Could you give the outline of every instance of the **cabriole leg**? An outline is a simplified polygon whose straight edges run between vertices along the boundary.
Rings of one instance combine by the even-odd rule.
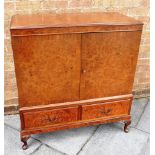
[[[22,149],[25,150],[28,148],[27,141],[30,137],[31,136],[21,136],[21,141],[23,142]]]
[[[129,131],[128,127],[131,123],[131,119],[130,121],[125,121],[124,130],[125,133],[128,133]]]

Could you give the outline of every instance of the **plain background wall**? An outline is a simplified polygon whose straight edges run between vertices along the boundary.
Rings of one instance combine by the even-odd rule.
[[[4,61],[5,61],[4,69],[5,73],[4,72],[5,78],[5,107],[17,107],[18,103],[17,101],[18,97],[14,68],[13,55],[11,45],[10,35],[9,28],[12,15],[17,14],[26,14],[37,13],[48,12],[52,13],[55,12],[59,13],[64,12],[107,12],[119,12],[126,15],[133,17],[143,22],[144,24],[141,43],[139,56],[134,83],[133,90],[135,97],[144,97],[149,95],[150,85],[149,61],[150,47],[150,39],[149,10],[149,0],[4,0],[5,13],[4,17],[5,23],[4,21],[5,31],[5,57]]]

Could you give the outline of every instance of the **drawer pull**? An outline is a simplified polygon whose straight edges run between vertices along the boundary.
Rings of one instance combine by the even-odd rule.
[[[112,108],[110,108],[106,111],[102,109],[98,111],[101,112],[99,113],[106,115],[112,112]]]
[[[45,120],[49,122],[54,122],[58,120],[58,119],[59,118],[55,117],[46,116],[44,120]]]
[[[49,115],[48,119],[50,122],[54,122],[58,120],[58,118],[56,117],[50,117]]]

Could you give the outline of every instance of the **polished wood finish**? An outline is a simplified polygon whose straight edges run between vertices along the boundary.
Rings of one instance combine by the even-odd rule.
[[[33,128],[34,130],[34,128],[38,129],[38,127],[43,128],[47,126],[63,125],[67,123],[74,122],[75,125],[77,121],[85,121],[84,115],[91,117],[91,115],[94,116],[89,110],[97,109],[97,106],[102,108],[98,108],[98,113],[99,112],[101,112],[99,110],[103,110],[103,108],[108,108],[113,107],[113,112],[109,116],[112,118],[123,116],[129,116],[130,112],[129,111],[132,99],[132,95],[124,95],[120,96],[119,96],[111,98],[102,98],[97,100],[93,99],[73,102],[69,102],[61,104],[53,104],[44,106],[44,105],[37,106],[31,107],[20,108],[21,119],[22,123],[22,130],[29,130]],[[89,107],[93,106],[96,108],[91,108]],[[91,118],[91,119],[95,119],[98,117],[93,117],[95,118]],[[100,115],[103,116],[103,115],[104,114]],[[121,107],[122,109],[119,108]]]
[[[14,15],[11,21],[11,32],[12,36],[19,36],[42,35],[57,34],[74,33],[78,33],[99,32],[123,31],[140,31],[142,28],[142,23],[130,17],[125,16],[119,13],[114,12],[104,13],[97,13],[94,12],[90,13],[74,13],[54,14],[50,14],[52,13],[46,14],[24,15]]]
[[[108,97],[99,98],[84,100],[82,100],[70,102],[66,102],[54,104],[41,105],[28,107],[23,107],[19,109],[20,111],[25,112],[31,112],[32,110],[35,111],[42,110],[44,108],[46,110],[58,108],[65,108],[67,106],[71,106],[69,107],[75,106],[90,105],[88,104],[102,103],[111,102],[115,101],[133,99],[133,95],[131,94],[127,94],[125,95],[116,96]]]
[[[22,149],[28,149],[27,140],[31,134],[35,134],[66,129],[82,127],[86,126],[112,122],[125,121],[124,131],[128,133],[128,127],[131,122],[131,118],[130,113],[133,96],[132,95],[132,88],[137,60],[142,28],[143,24],[135,19],[116,13],[67,13],[63,14],[19,15],[13,16],[10,27],[16,74],[18,90],[20,111],[21,127],[21,140],[24,144]]]
[[[71,107],[67,108],[58,109],[48,110],[42,110],[34,112],[35,111],[24,113],[23,114],[25,124],[24,125],[24,129],[32,128],[36,127],[40,127],[49,125],[58,124],[69,122],[77,121],[78,117],[78,108],[76,107]]]
[[[54,131],[69,129],[75,128],[84,127],[92,125],[96,125],[100,124],[109,123],[122,121],[126,121],[126,122],[131,120],[131,116],[129,115],[123,115],[125,116],[113,117],[109,117],[111,118],[105,117],[106,118],[96,119],[95,121],[95,119],[84,121],[79,121],[71,123],[68,123],[57,125],[46,126],[42,127],[34,128],[26,130],[22,130],[21,133],[22,137],[26,135],[36,134],[49,132]]]
[[[114,117],[124,115],[128,115],[128,110],[130,106],[131,102],[130,100],[121,100],[123,101],[118,101],[102,103],[87,105],[82,106],[82,120],[95,119],[97,119],[103,117]]]
[[[138,52],[140,41],[141,34],[140,30],[135,32],[124,32],[102,33],[90,33],[82,35],[82,63],[81,67],[83,71],[81,75],[81,83],[80,99],[98,98],[103,97],[109,96],[113,96],[125,94],[132,94],[132,84],[133,84],[136,65],[138,54],[137,50]]]
[[[70,33],[79,34],[95,32],[119,32],[123,31],[124,32],[141,31],[142,27],[142,25],[140,24],[138,25],[130,25],[132,26],[126,25],[118,25],[114,26],[112,25],[108,26],[108,25],[91,26],[87,27],[85,26],[69,27],[61,28],[63,27],[57,28],[58,27],[50,28],[39,28],[33,29],[35,28],[27,29],[11,29],[11,35],[14,36],[40,36],[56,34],[66,34]]]
[[[80,71],[80,47],[81,37],[79,33],[79,35],[71,34],[67,34],[65,35],[51,35],[45,36],[13,37],[12,40],[12,45],[14,53],[15,65],[17,81],[20,106],[21,107],[34,106],[43,104],[56,103],[62,102],[79,100],[79,93]]]
[[[87,26],[106,25],[132,25],[141,24],[143,23],[139,21],[116,12],[108,12],[110,13],[104,12],[106,13],[96,12],[88,13],[84,12],[86,13],[65,13],[61,14],[57,13],[57,14],[52,13],[44,14],[24,15],[17,15],[13,16],[11,24],[11,29],[37,28],[52,27],[68,27],[83,26]]]

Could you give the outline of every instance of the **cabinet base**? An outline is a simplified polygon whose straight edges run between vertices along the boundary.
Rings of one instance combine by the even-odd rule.
[[[69,123],[61,125],[55,125],[43,127],[39,128],[27,129],[21,131],[21,141],[24,143],[22,147],[24,151],[25,150],[29,147],[28,146],[27,141],[29,138],[31,134],[36,134],[49,132],[61,130],[75,128],[84,127],[92,125],[102,124],[115,122],[124,121],[125,123],[124,128],[124,132],[127,133],[129,132],[128,127],[131,123],[131,116],[129,115],[125,116],[123,116],[111,118],[107,118],[95,120],[85,121],[80,121],[72,123]]]
[[[128,133],[128,127],[131,123],[131,118],[130,111],[133,97],[132,94],[127,94],[129,95],[126,95],[110,97],[103,98],[78,101],[67,103],[52,104],[48,105],[43,105],[31,107],[26,107],[20,108],[21,129],[21,141],[24,143],[22,147],[24,150],[28,148],[27,141],[31,134],[37,134],[55,131],[89,126],[108,123],[118,122],[122,121],[125,123],[124,128],[124,132]],[[30,121],[33,120],[32,122]]]

